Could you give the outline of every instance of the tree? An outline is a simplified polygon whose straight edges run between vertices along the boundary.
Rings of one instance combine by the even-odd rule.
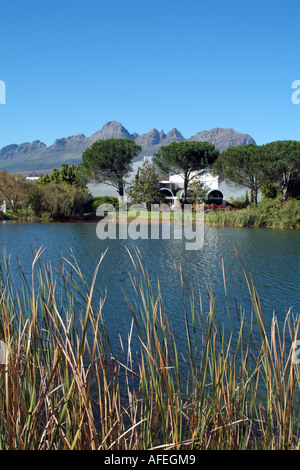
[[[218,156],[219,152],[212,143],[197,141],[182,141],[180,142],[174,142],[166,146],[161,147],[158,153],[155,154],[154,163],[164,172],[171,172],[182,176],[184,188],[183,195],[183,204],[186,204],[187,192],[189,183],[195,178],[206,173],[216,160]]]
[[[54,168],[50,176],[47,174],[37,180],[37,184],[48,184],[51,182],[58,184],[62,184],[64,183],[80,187],[84,185],[80,177],[77,165],[73,164],[69,166],[68,164],[62,163],[60,170]]]
[[[200,181],[196,180],[189,185],[188,190],[188,195],[187,199],[189,203],[196,204],[198,204],[206,200],[209,189],[205,184]]]
[[[138,155],[142,149],[140,146],[136,145],[134,141],[130,139],[107,139],[97,141],[89,148],[85,150],[82,156],[82,163],[80,169],[81,173],[86,180],[92,180],[104,183],[112,186],[116,188],[120,197],[124,197],[124,191],[126,182],[125,179],[132,170],[131,161]]]
[[[289,187],[291,182],[300,177],[300,142],[290,140],[288,141],[275,141],[264,145],[263,149],[271,163],[269,170],[270,177],[278,181],[281,187],[283,195],[283,200],[287,201]]]
[[[164,201],[164,197],[159,187],[159,181],[160,179],[155,170],[154,165],[149,163],[150,162],[145,161],[142,167],[139,168],[135,178],[132,182],[128,187],[126,191],[132,203],[138,204],[141,203],[145,203],[148,210],[150,210],[152,204],[159,204]]]
[[[268,169],[270,166],[270,162],[267,154],[263,151],[261,146],[257,146],[253,144],[249,144],[247,145],[234,147],[230,147],[220,154],[214,166],[214,172],[220,175],[226,179],[242,186],[249,188],[253,197],[253,202],[257,203],[258,192],[262,185],[268,183]]]
[[[33,182],[27,181],[25,176],[21,174],[10,174],[2,170],[0,172],[0,197],[6,200],[7,206],[11,208],[14,212],[18,208],[21,203],[26,201],[31,187],[32,187]]]
[[[40,216],[47,212],[53,219],[66,218],[72,216],[83,215],[84,209],[89,200],[89,197],[85,188],[80,188],[75,185],[72,185],[64,183],[57,183],[51,182],[48,184],[35,184],[29,196],[29,201],[36,215]]]

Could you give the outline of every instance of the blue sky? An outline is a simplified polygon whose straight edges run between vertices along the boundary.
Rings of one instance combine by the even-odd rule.
[[[2,3],[0,33],[1,46],[0,79],[6,83],[6,105],[0,105],[0,147],[11,144],[40,140],[50,146],[56,138],[82,133],[88,136],[97,131],[108,121],[117,120],[130,132],[144,133],[154,128],[167,132],[175,127],[187,138],[200,131],[218,127],[231,127],[240,132],[248,133],[260,144],[275,140],[300,139],[300,106],[292,103],[292,82],[300,79],[299,47],[300,43],[300,0],[212,0],[208,1],[198,0],[135,0],[35,1],[11,0]]]

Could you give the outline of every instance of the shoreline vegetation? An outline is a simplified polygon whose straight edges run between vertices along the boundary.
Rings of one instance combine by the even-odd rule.
[[[268,199],[266,198],[257,204],[250,204],[246,207],[240,209],[234,208],[230,205],[224,208],[205,209],[204,218],[204,223],[208,225],[239,227],[272,228],[300,229],[300,200],[294,199],[290,199],[284,203],[280,198],[274,199]],[[90,212],[80,216],[73,216],[54,219],[49,217],[37,217],[22,212],[16,213],[9,210],[6,214],[0,212],[0,220],[28,221],[41,222],[97,222],[102,219],[94,212]],[[149,223],[151,219],[151,211],[145,211],[145,215],[138,211],[135,215],[128,213],[127,218],[128,223],[135,219],[139,215],[139,222]],[[174,213],[170,212],[169,218],[161,211],[157,220],[157,213],[153,221],[158,220],[161,224],[164,220],[172,224],[174,221]],[[116,223],[120,222],[123,219],[119,215],[118,209],[116,207]],[[195,221],[195,213],[191,219]]]
[[[0,449],[17,450],[205,450],[299,450],[299,396],[300,374],[297,357],[292,346],[297,337],[300,319],[289,311],[285,313],[281,324],[275,316],[272,321],[265,321],[257,293],[251,279],[238,256],[250,302],[248,306],[229,307],[224,269],[224,312],[216,312],[214,293],[209,288],[202,296],[199,286],[187,286],[182,269],[178,266],[178,290],[185,300],[182,313],[184,348],[179,349],[158,281],[151,281],[139,250],[128,251],[128,259],[135,269],[131,279],[134,292],[133,298],[124,297],[132,320],[130,329],[120,335],[120,351],[117,355],[110,344],[104,314],[105,300],[95,298],[95,287],[105,252],[100,259],[91,282],[87,284],[75,258],[62,264],[55,277],[49,263],[45,262],[40,248],[33,256],[32,273],[27,277],[19,265],[21,285],[17,290],[9,269],[9,258],[4,255],[0,279],[0,338],[5,344],[5,361],[0,367]],[[228,318],[228,328],[221,324],[222,316]],[[237,331],[230,331],[233,323],[237,324]],[[139,347],[133,346],[136,339]]]
[[[279,199],[264,199],[256,205],[250,204],[246,208],[231,210],[215,210],[205,214],[205,220],[206,224],[237,227],[275,228],[300,229],[300,200],[294,199],[290,199],[285,202],[278,198]]]
[[[17,220],[54,221],[96,221],[97,208],[103,204],[107,204],[116,211],[121,210],[125,193],[129,201],[129,206],[142,204],[149,210],[152,205],[179,203],[183,207],[187,203],[193,205],[205,203],[205,223],[210,224],[237,227],[254,227],[299,228],[300,224],[299,161],[300,143],[295,141],[278,141],[261,146],[248,145],[229,148],[221,153],[209,142],[173,142],[167,146],[162,146],[158,153],[154,154],[152,163],[145,161],[138,169],[133,179],[128,183],[127,178],[132,170],[132,161],[141,149],[131,139],[106,139],[97,141],[83,153],[81,165],[70,165],[63,163],[60,169],[54,168],[51,175],[47,174],[35,181],[28,181],[24,175],[12,174],[0,170],[0,191],[4,205],[11,213],[7,215]],[[201,180],[204,175],[215,176],[246,190],[244,196],[224,202],[222,193],[217,191],[218,197],[212,197],[214,192]],[[87,183],[91,181],[110,185],[115,188],[117,196],[94,196],[89,193]],[[181,178],[180,198],[178,201],[178,184],[173,183],[169,177],[174,174]],[[172,186],[172,190],[164,185],[166,177]],[[223,204],[218,207],[214,203]],[[171,224],[174,213],[170,217]],[[264,198],[259,202],[260,195]]]

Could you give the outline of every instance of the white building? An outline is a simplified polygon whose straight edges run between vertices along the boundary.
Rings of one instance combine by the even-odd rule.
[[[245,198],[247,190],[250,198],[249,190],[245,187],[224,180],[218,176],[215,176],[208,172],[206,174],[199,176],[195,176],[192,181],[200,181],[208,188],[207,197],[208,199],[217,204],[224,204],[232,199],[241,198]],[[174,174],[170,174],[169,179],[161,182],[161,189],[166,195],[166,199],[173,202],[176,200],[181,199],[184,185],[183,175],[172,173]],[[261,196],[259,193],[259,199]]]

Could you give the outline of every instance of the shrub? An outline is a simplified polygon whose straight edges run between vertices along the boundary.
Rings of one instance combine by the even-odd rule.
[[[80,188],[74,185],[50,183],[43,185],[35,185],[29,197],[29,201],[35,214],[40,217],[45,213],[50,214],[50,217],[54,219],[71,217],[72,216],[83,215],[85,206],[89,198],[86,189]]]
[[[95,213],[98,207],[99,206],[103,204],[110,204],[114,206],[117,211],[119,207],[119,201],[116,197],[110,196],[96,196],[98,197],[93,197],[91,201],[91,210]]]
[[[249,204],[249,200],[248,193],[246,193],[246,195],[241,197],[235,198],[230,198],[230,204],[234,207],[238,209],[242,209],[247,207]]]
[[[273,183],[269,183],[264,185],[261,187],[261,192],[264,198],[275,199],[277,195],[277,190],[274,184]]]
[[[218,205],[213,203],[211,204],[206,204],[205,208],[206,206],[206,210],[207,209],[211,211],[223,209],[223,206],[222,205]]]

